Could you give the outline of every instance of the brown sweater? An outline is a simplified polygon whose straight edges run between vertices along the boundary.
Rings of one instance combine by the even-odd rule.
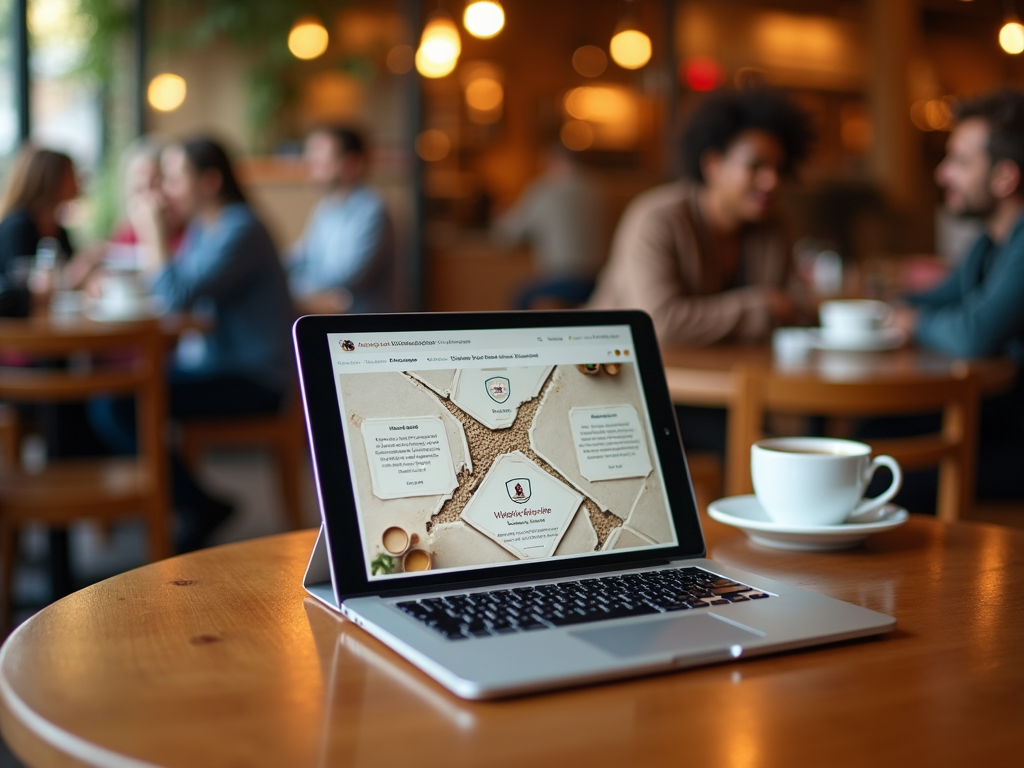
[[[590,309],[639,308],[651,314],[660,342],[670,345],[701,346],[723,341],[754,341],[766,338],[774,325],[768,301],[769,288],[785,289],[790,277],[790,248],[785,229],[776,218],[746,226],[740,234],[739,285],[720,273],[720,263],[715,254],[712,233],[700,213],[697,194],[699,187],[691,182],[676,182],[652,189],[636,198],[625,211],[615,234],[608,263],[603,270],[589,305]]]

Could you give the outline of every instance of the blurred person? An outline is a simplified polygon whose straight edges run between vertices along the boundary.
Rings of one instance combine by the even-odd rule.
[[[935,180],[945,192],[946,210],[960,218],[980,221],[984,229],[955,271],[934,290],[905,296],[908,306],[898,310],[898,321],[920,344],[956,357],[980,357],[1006,354],[1024,366],[1024,240],[1024,91],[1002,90],[959,104],[955,110],[956,123],[948,139],[946,155],[935,171]]]
[[[73,252],[72,240],[61,222],[67,205],[80,194],[74,162],[67,154],[26,144],[20,150],[13,164],[0,208],[0,271],[4,284],[0,294],[0,316],[25,316],[45,308],[50,292],[58,286],[58,278]],[[25,413],[44,438],[47,454],[54,457],[87,456],[101,454],[106,450],[89,427],[84,408],[78,403],[55,403],[25,409]],[[34,264],[41,269],[37,274],[29,274],[36,255],[45,252],[52,262],[46,265]],[[4,364],[46,366],[50,363],[5,357]]]
[[[170,253],[176,252],[184,235],[185,223],[176,210],[168,205],[162,190],[162,178],[160,168],[160,159],[164,143],[152,137],[141,137],[125,150],[121,163],[122,191],[121,200],[123,211],[122,218],[110,235],[108,243],[101,243],[75,256],[67,267],[69,285],[91,284],[91,292],[98,292],[98,280],[89,279],[99,277],[100,267],[113,251],[109,246],[137,246],[139,240],[133,220],[147,221],[156,214],[163,218],[163,232],[168,241],[167,246]]]
[[[591,308],[642,308],[652,315],[659,340],[666,345],[701,346],[726,341],[766,340],[774,326],[791,324],[799,317],[799,306],[791,292],[793,274],[790,238],[774,207],[780,184],[807,155],[812,135],[808,116],[779,91],[760,87],[740,91],[724,90],[710,94],[693,113],[681,141],[684,178],[643,193],[628,206],[615,233],[608,265],[600,273]]]
[[[60,222],[65,206],[80,194],[73,160],[66,154],[25,144],[20,151],[12,168],[0,207],[0,274],[8,276],[19,259],[35,257],[41,240],[48,238],[55,242],[59,250],[54,267],[60,266],[70,258],[73,248],[67,231]],[[29,296],[24,293],[24,311],[17,314],[28,314]],[[27,291],[27,286],[19,286],[18,290]]]
[[[248,204],[224,147],[208,137],[197,137],[167,147],[161,155],[162,189],[168,204],[188,225],[178,253],[171,256],[165,230],[165,220],[157,206],[148,206],[149,215],[133,221],[141,246],[142,265],[156,294],[171,311],[193,311],[209,316],[214,324],[204,339],[176,358],[169,375],[169,410],[174,421],[279,412],[294,382],[290,329],[294,314],[282,265],[269,233]],[[176,455],[172,457],[175,504],[182,516],[177,545],[180,552],[203,546],[210,535],[233,511],[232,503],[213,497],[200,487]],[[135,450],[132,403],[119,400],[93,404],[94,421],[113,446],[123,451]]]
[[[344,127],[326,126],[314,130],[307,138],[304,152],[309,182],[324,194],[309,218],[301,238],[293,247],[288,261],[289,281],[294,299],[301,313],[379,312],[393,311],[393,248],[390,222],[383,199],[363,182],[368,167],[364,138],[355,131]]]
[[[947,142],[946,155],[935,171],[936,183],[944,189],[946,210],[960,218],[980,221],[984,230],[946,281],[930,291],[905,296],[907,306],[897,308],[896,324],[912,335],[917,344],[960,359],[1006,355],[1017,365],[1018,375],[1013,390],[983,401],[981,411],[977,492],[980,498],[1024,498],[1024,387],[1020,371],[1024,366],[1024,90],[1004,89],[958,104],[954,111],[955,123]],[[935,430],[938,418],[888,421],[885,434]],[[929,481],[929,503],[934,506],[934,481]],[[915,492],[915,482],[907,480],[908,491]],[[877,423],[865,435],[878,433]]]
[[[544,152],[544,171],[526,189],[513,207],[500,217],[495,226],[495,234],[500,241],[510,246],[526,243],[532,246],[539,280],[525,287],[517,299],[516,309],[537,308],[541,305],[571,307],[585,303],[593,289],[595,275],[603,260],[605,243],[602,227],[605,220],[603,203],[594,183],[580,168],[575,154],[559,142],[552,142]]]

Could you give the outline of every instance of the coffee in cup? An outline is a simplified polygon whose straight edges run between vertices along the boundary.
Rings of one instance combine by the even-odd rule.
[[[879,332],[893,320],[893,309],[885,302],[870,300],[834,300],[824,302],[820,305],[819,314],[824,338],[831,343],[842,344],[854,344],[868,342],[874,340]]]
[[[409,534],[405,529],[396,526],[392,526],[384,530],[382,537],[382,541],[384,548],[388,554],[395,556],[403,556],[411,546],[411,538]]]
[[[843,439],[809,437],[767,438],[757,442],[751,447],[751,466],[753,485],[758,502],[771,519],[780,524],[806,526],[830,526],[867,518],[891,500],[903,484],[900,465],[890,456],[871,457],[871,448],[867,444]],[[876,470],[884,465],[892,472],[893,479],[888,489],[876,497],[864,500],[864,494]]]

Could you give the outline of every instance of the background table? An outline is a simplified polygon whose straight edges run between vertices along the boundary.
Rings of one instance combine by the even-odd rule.
[[[716,345],[711,347],[696,349],[667,347],[661,350],[671,397],[677,405],[729,407],[735,394],[732,372],[737,365],[769,367],[777,374],[800,376],[811,374],[826,379],[849,381],[889,378],[913,379],[927,385],[929,378],[948,375],[956,361],[944,355],[910,346],[882,352],[813,351],[801,363],[782,365],[774,358],[771,348],[766,345]],[[994,394],[1008,389],[1014,381],[1016,370],[1012,362],[1004,357],[970,361],[975,370],[982,394]]]
[[[913,515],[906,527],[871,538],[865,547],[844,553],[800,554],[758,548],[739,533],[711,521],[705,523],[712,557],[897,616],[900,624],[890,636],[647,678],[498,702],[471,703],[456,698],[370,636],[306,597],[299,584],[314,533],[299,532],[208,550],[151,565],[95,585],[45,609],[9,639],[0,658],[1,723],[7,743],[31,765],[298,766],[385,765],[528,766],[681,764],[714,766],[1017,765],[1024,749],[1024,532],[973,523],[943,524]]]

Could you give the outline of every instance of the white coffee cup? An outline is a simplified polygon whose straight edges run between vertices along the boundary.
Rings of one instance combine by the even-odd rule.
[[[753,485],[758,502],[771,519],[780,524],[806,526],[824,526],[868,520],[898,492],[903,481],[900,465],[890,456],[871,457],[871,447],[863,443],[842,439],[810,437],[791,437],[760,440],[751,447],[751,465]],[[864,494],[876,470],[882,466],[889,468],[894,477],[887,491],[874,498],[864,500]]]
[[[827,341],[838,343],[856,343],[874,339],[880,330],[890,323],[893,317],[893,309],[885,302],[870,300],[835,300],[823,302],[820,306],[819,315],[823,334]]]
[[[129,316],[139,311],[143,304],[145,295],[135,275],[131,272],[111,271],[104,276],[101,286],[101,305],[105,313],[114,316]]]
[[[773,330],[772,341],[773,354],[775,361],[783,365],[796,364],[804,361],[810,354],[813,338],[811,329],[796,327],[780,327]]]

